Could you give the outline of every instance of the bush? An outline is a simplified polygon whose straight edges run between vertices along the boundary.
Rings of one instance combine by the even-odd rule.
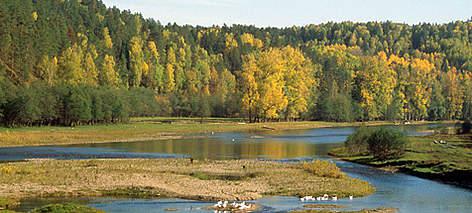
[[[361,155],[367,153],[368,153],[368,145],[367,141],[370,136],[372,132],[372,129],[370,129],[364,126],[358,128],[353,134],[348,137],[345,143],[345,145],[347,152],[351,155]]]
[[[101,213],[105,211],[103,211],[95,209],[85,206],[76,204],[69,203],[67,204],[52,204],[37,208],[31,211],[31,213]]]
[[[340,168],[336,166],[336,164],[326,161],[316,160],[312,162],[304,162],[303,165],[303,169],[317,176],[322,177],[336,178],[340,178],[344,177],[344,173],[340,170]]]
[[[466,134],[471,133],[472,125],[472,124],[470,120],[466,120],[462,123],[461,128],[461,134]]]
[[[367,140],[369,153],[373,155],[376,158],[380,160],[384,160],[393,158],[397,158],[404,154],[405,150],[406,142],[406,137],[404,133],[400,131],[389,128],[379,128],[374,130],[373,130]]]

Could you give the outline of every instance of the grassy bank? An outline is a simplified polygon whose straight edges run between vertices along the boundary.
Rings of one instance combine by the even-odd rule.
[[[339,210],[335,208],[315,208],[317,209],[303,210],[299,210],[290,212],[293,213],[394,213],[398,212],[398,210],[394,208],[386,208],[368,209],[364,209],[356,211],[345,211]]]
[[[133,118],[130,123],[125,124],[107,125],[81,126],[73,128],[67,127],[35,127],[13,128],[0,128],[0,147],[25,146],[54,145],[69,144],[92,143],[117,142],[126,142],[156,140],[167,139],[176,139],[189,136],[193,134],[209,134],[213,132],[244,131],[261,131],[280,130],[303,129],[330,127],[355,126],[363,125],[385,125],[394,124],[390,122],[347,123],[313,121],[301,122],[285,122],[267,123],[249,124],[245,123],[240,119],[231,119],[209,118],[205,119],[177,118]],[[417,124],[425,124],[425,122]]]
[[[409,137],[405,154],[401,158],[389,160],[381,161],[375,159],[371,156],[349,156],[344,149],[334,150],[330,153],[345,160],[359,163],[383,168],[392,171],[398,171],[411,174],[425,178],[434,179],[463,186],[468,188],[472,188],[472,134],[464,135],[453,135],[440,134],[436,135],[421,137]],[[442,144],[438,141],[445,141],[446,143]]]
[[[350,195],[361,196],[373,193],[374,188],[366,182],[343,175],[335,178],[317,174],[305,169],[302,164],[292,164],[272,162],[243,160],[223,161],[195,161],[191,163],[186,159],[158,159],[154,160],[142,159],[116,160],[74,160],[70,161],[48,160],[40,160],[2,164],[0,168],[0,197],[16,198],[33,197],[103,196],[146,197],[158,198],[163,197],[172,197],[199,200],[251,200],[260,198],[266,195],[278,195],[297,196],[331,194],[335,194],[340,197],[345,197]]]

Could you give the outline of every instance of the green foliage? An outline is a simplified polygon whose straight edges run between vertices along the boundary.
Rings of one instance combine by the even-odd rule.
[[[315,175],[320,177],[337,178],[341,178],[345,176],[345,175],[341,170],[340,168],[336,166],[337,165],[328,161],[316,160],[312,162],[304,162],[302,165],[303,169]]]
[[[461,133],[463,134],[467,134],[471,133],[472,128],[472,124],[470,120],[467,120],[463,122],[461,126]]]
[[[44,206],[39,208],[34,209],[29,213],[104,213],[104,211],[99,210],[89,207],[77,204],[69,203],[65,204],[52,204]]]
[[[373,130],[372,129],[365,126],[361,126],[363,127],[358,128],[355,132],[348,137],[345,143],[345,146],[347,150],[350,155],[361,155],[367,153],[368,153],[368,146],[369,148],[368,141],[369,139],[372,134]]]
[[[401,157],[405,151],[407,139],[404,133],[398,130],[393,129],[389,128],[377,128],[371,132],[367,139],[368,149],[371,155],[380,160],[384,160],[388,159]]]

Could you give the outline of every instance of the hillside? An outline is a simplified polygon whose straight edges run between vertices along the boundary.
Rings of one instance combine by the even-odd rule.
[[[471,20],[442,24],[428,24],[410,25],[387,22],[354,23],[348,22],[285,28],[261,28],[239,25],[210,27],[166,25],[130,12],[108,7],[98,0],[3,0],[0,7],[0,122],[7,126],[34,125],[70,125],[104,123],[127,121],[131,116],[188,116],[247,117],[250,121],[303,120],[349,121],[358,120],[433,120],[470,119],[472,115],[472,24]]]

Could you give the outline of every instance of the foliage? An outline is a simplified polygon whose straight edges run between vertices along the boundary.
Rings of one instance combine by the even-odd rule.
[[[108,7],[99,0],[26,1],[4,0],[0,6],[0,99],[0,120],[7,125],[83,124],[91,120],[106,120],[116,122],[122,120],[97,112],[106,109],[114,109],[115,116],[125,115],[117,111],[136,105],[123,103],[105,106],[108,100],[97,93],[107,93],[114,89],[121,91],[143,88],[154,93],[146,105],[135,108],[149,109],[150,101],[156,100],[164,105],[157,107],[161,116],[190,116],[247,117],[249,121],[289,120],[312,119],[335,121],[372,120],[419,120],[466,119],[472,117],[472,70],[471,21],[457,21],[444,24],[428,24],[410,25],[388,22],[355,23],[351,22],[333,23],[284,28],[261,28],[241,25],[202,27],[166,25],[130,12]],[[67,87],[72,91],[67,100],[57,87]],[[64,106],[71,110],[70,118],[60,119]],[[52,102],[50,109],[43,110],[44,102]]]
[[[322,177],[336,178],[340,178],[344,177],[344,173],[341,172],[340,168],[336,166],[337,165],[328,161],[316,160],[312,162],[304,162],[302,166],[304,170],[305,170],[317,176]]]
[[[461,134],[467,134],[471,133],[472,128],[472,124],[470,120],[467,120],[463,122],[461,126]]]
[[[365,126],[361,126],[363,127],[358,128],[354,133],[349,136],[348,137],[345,143],[345,146],[347,150],[350,155],[361,155],[367,153],[368,153],[368,141],[373,131],[372,129]]]
[[[388,128],[380,128],[373,130],[370,134],[367,139],[368,147],[369,152],[376,158],[380,160],[384,160],[392,158],[396,158],[401,157],[405,151],[406,141],[406,137],[403,132],[394,129]]]

